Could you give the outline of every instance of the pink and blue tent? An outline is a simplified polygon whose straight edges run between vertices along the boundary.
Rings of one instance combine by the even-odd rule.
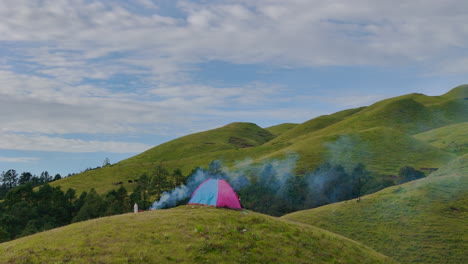
[[[219,207],[224,207],[238,209],[242,209],[237,195],[230,185],[225,180],[215,179],[210,178],[205,181],[194,191],[188,204],[196,204],[209,205]]]

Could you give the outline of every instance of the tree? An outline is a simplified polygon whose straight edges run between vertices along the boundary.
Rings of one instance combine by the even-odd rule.
[[[11,189],[15,187],[17,185],[18,181],[18,175],[16,171],[12,169],[11,169],[6,172],[2,173],[2,182],[4,186],[6,186],[7,189]]]
[[[406,166],[401,168],[398,175],[399,177],[399,182],[400,184],[403,183],[426,177],[424,173],[409,166]]]
[[[62,179],[61,175],[60,174],[56,174],[53,179],[53,181],[54,181]]]
[[[79,210],[75,210],[77,201],[76,192],[74,189],[68,188],[65,194],[65,198],[67,201],[67,209],[66,207],[67,212],[67,216],[70,220],[71,221],[75,215],[75,213]]]
[[[23,172],[20,177],[18,181],[18,184],[21,185],[31,182],[31,181],[33,177],[33,175],[31,173],[27,172]]]
[[[80,209],[76,216],[73,218],[73,222],[85,221],[86,220],[96,218],[104,215],[105,209],[107,206],[101,197],[97,193],[94,189],[91,189],[88,194],[87,194],[83,205]]]
[[[110,159],[106,157],[103,162],[103,166],[101,167],[104,167],[110,165],[111,163],[110,164]]]
[[[135,192],[139,194],[139,195],[135,194],[136,198],[138,196],[140,197],[139,201],[140,208],[145,209],[147,208],[148,204],[147,199],[148,201],[149,196],[150,184],[150,180],[149,176],[145,173],[138,179],[138,184],[134,191]],[[134,201],[137,202],[137,201],[138,200]]]
[[[157,199],[158,198],[162,195],[162,192],[169,188],[170,188],[168,179],[169,173],[166,168],[165,168],[161,165],[159,165],[154,168],[153,175],[152,175],[150,184],[152,191],[153,189],[152,193],[157,195]]]
[[[126,189],[122,186],[120,186],[120,188],[116,190],[112,190],[107,193],[105,197],[106,201],[108,205],[105,215],[112,215],[124,213],[129,211],[130,209],[130,203],[128,195]]]
[[[287,209],[291,212],[304,209],[304,205],[306,200],[307,194],[307,185],[304,177],[300,176],[292,176],[288,178],[285,184],[284,199],[287,204]]]
[[[223,171],[222,166],[222,162],[219,160],[213,160],[209,165],[208,173],[213,177],[219,179],[224,179],[226,180],[228,178],[226,174]]]
[[[369,171],[366,170],[365,166],[361,163],[359,163],[353,170],[351,174],[351,178],[352,194],[353,198],[355,197],[359,197],[363,195],[363,186],[371,179],[371,175]]]
[[[185,178],[182,173],[182,171],[178,168],[174,170],[172,174],[172,177],[174,181],[174,187],[175,187],[179,186],[183,184],[185,180]]]
[[[52,175],[51,177],[47,171],[43,171],[45,172],[42,172],[40,176],[40,180],[41,184],[47,183],[51,181],[52,179]]]
[[[10,234],[4,227],[0,226],[0,243],[10,240]]]

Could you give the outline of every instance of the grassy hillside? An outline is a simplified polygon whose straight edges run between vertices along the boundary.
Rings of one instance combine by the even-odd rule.
[[[418,168],[423,167],[439,167],[454,158],[455,156],[414,138],[411,136],[394,129],[381,127],[378,127],[339,135],[317,136],[308,138],[293,144],[284,150],[297,153],[302,157],[297,164],[299,168],[310,171],[325,161],[340,164],[350,168],[359,163],[363,163],[372,170],[387,174],[397,174],[400,167],[411,165]],[[310,162],[311,159],[316,162]]]
[[[284,133],[279,136],[275,139],[268,143],[274,145],[283,142],[294,141],[301,140],[301,136],[306,136],[313,132],[319,131],[322,129],[337,123],[354,114],[360,111],[365,108],[357,108],[338,112],[331,115],[324,115],[310,120],[298,125]]]
[[[150,173],[156,165],[161,164],[171,170],[177,168],[181,169],[186,176],[193,169],[198,166],[206,166],[213,160],[221,159],[234,161],[242,157],[256,157],[257,153],[262,153],[253,146],[261,146],[266,142],[274,138],[271,133],[251,123],[233,123],[223,127],[182,137],[163,144],[130,158],[113,165],[98,169],[86,171],[80,174],[50,183],[54,186],[62,186],[62,189],[73,188],[80,192],[95,188],[98,193],[103,193],[116,187],[113,183],[120,182],[124,182],[124,186],[128,189],[133,189],[134,183],[128,183],[129,180],[137,179],[144,173]],[[264,148],[266,153],[270,152],[272,148]]]
[[[285,133],[287,131],[297,126],[299,124],[289,123],[284,123],[282,124],[273,126],[265,128],[265,130],[269,131],[271,133],[276,136],[278,136]]]
[[[443,96],[449,99],[463,99],[468,98],[468,84],[464,84],[466,85],[461,85],[453,89]]]
[[[165,143],[133,157],[122,162],[122,164],[138,163],[145,162],[163,161],[186,158],[203,153],[252,147],[262,145],[275,137],[269,132],[252,123],[233,123],[223,127],[182,137]]]
[[[379,192],[363,197],[359,203],[354,200],[329,205],[309,210],[292,213],[282,217],[285,219],[313,225],[332,231],[363,243],[403,263],[464,263],[468,256],[466,250],[468,240],[466,224],[468,217],[468,154],[465,155],[451,162],[429,177],[401,185],[388,188]]]
[[[346,164],[362,163],[375,172],[383,174],[397,174],[400,167],[405,166],[438,168],[455,157],[466,153],[466,148],[462,147],[455,150],[442,144],[435,144],[429,135],[431,130],[461,123],[468,122],[468,100],[464,99],[468,91],[468,85],[455,88],[442,96],[428,96],[421,94],[410,94],[384,100],[367,107],[356,108],[318,117],[297,125],[291,124],[283,124],[263,129],[252,123],[235,123],[219,128],[182,137],[160,145],[140,154],[105,168],[89,171],[52,183],[53,186],[60,185],[65,189],[70,187],[82,191],[95,188],[100,194],[114,188],[114,182],[124,182],[126,189],[133,190],[133,184],[126,181],[136,179],[144,173],[150,173],[156,165],[161,164],[171,170],[179,168],[187,175],[194,167],[206,167],[213,160],[222,160],[225,165],[230,166],[247,158],[251,159],[255,162],[261,162],[267,159],[284,157],[289,153],[295,153],[299,156],[295,172],[301,174],[314,170],[325,161],[334,161]],[[452,133],[448,139],[452,142],[466,142],[466,137],[463,133],[463,127],[457,127],[459,133]]]
[[[152,211],[136,214],[128,214],[92,220],[71,225],[0,244],[0,263],[155,263],[354,263],[358,264],[395,263],[390,259],[356,242],[321,229],[247,211],[238,211],[208,207],[183,206],[167,210]]]
[[[426,142],[435,147],[442,150],[452,153],[460,155],[468,152],[468,122],[456,124],[443,127],[415,135],[416,139]]]

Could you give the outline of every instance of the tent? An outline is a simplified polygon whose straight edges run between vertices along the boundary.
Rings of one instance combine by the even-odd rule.
[[[236,209],[241,209],[240,201],[237,195],[230,185],[225,180],[215,179],[210,178],[205,181],[194,191],[188,204],[195,204],[210,205],[218,207],[224,207]]]

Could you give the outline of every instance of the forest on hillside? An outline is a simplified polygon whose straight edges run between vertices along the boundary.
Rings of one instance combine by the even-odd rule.
[[[13,169],[2,173],[0,180],[0,242],[6,241],[77,222],[95,218],[131,212],[135,203],[143,210],[148,209],[154,201],[159,199],[164,195],[170,195],[173,189],[191,183],[196,175],[203,175],[202,179],[211,178],[226,179],[238,193],[244,208],[269,215],[278,216],[299,210],[308,209],[335,202],[352,199],[377,191],[386,187],[424,177],[425,174],[411,167],[401,168],[398,176],[377,175],[367,170],[364,165],[358,164],[348,173],[343,166],[325,163],[315,171],[304,176],[291,175],[282,171],[270,163],[246,171],[234,177],[224,171],[220,161],[213,161],[208,169],[196,168],[188,175],[183,175],[179,169],[170,172],[161,165],[156,166],[151,174],[142,174],[137,181],[137,185],[130,194],[123,185],[104,194],[99,194],[93,189],[79,194],[73,189],[61,190],[60,186],[50,187],[49,182],[59,179],[60,175],[52,177],[45,172],[38,177],[26,172],[19,175]],[[179,199],[173,204],[162,204],[162,209],[186,203],[188,199]],[[199,184],[187,188],[189,196]]]

